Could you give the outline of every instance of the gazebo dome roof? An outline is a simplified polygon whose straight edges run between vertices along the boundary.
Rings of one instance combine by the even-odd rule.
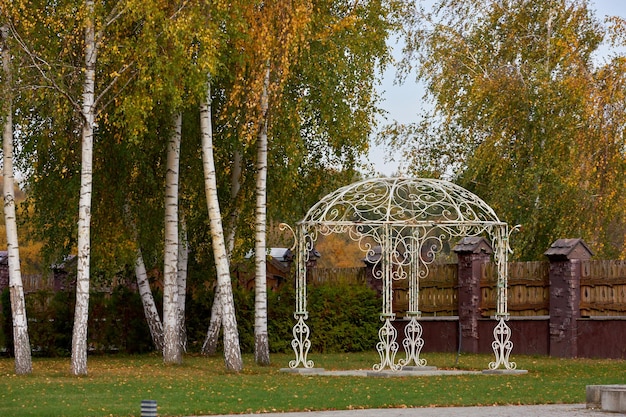
[[[491,207],[476,195],[465,189],[448,181],[432,179],[397,177],[399,178],[379,178],[363,180],[338,189],[324,197],[309,210],[301,223],[308,224],[324,223],[343,224],[378,224],[430,225],[442,224],[451,225],[468,224],[502,224]]]

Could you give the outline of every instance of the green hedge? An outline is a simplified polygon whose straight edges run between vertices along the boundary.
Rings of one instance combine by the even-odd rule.
[[[143,314],[143,310],[139,296],[125,288],[120,287],[110,294],[98,293],[90,293],[90,304],[88,338],[88,345],[91,353],[121,352],[130,353],[140,353],[152,350],[152,341]],[[45,289],[25,295],[28,320],[29,336],[34,355],[50,357],[70,355],[71,349],[75,295],[69,292],[54,292]],[[9,298],[2,295],[2,333],[0,340],[4,340],[8,354],[12,351],[12,340]]]
[[[378,333],[381,302],[374,291],[363,285],[330,283],[308,288],[308,297],[307,308],[309,312],[307,323],[311,331],[311,349],[318,352],[354,352],[372,349],[378,340]],[[294,316],[295,300],[294,290],[287,285],[278,291],[268,292],[268,338],[271,352],[291,352],[292,331],[295,320]],[[190,350],[195,351],[200,350],[206,336],[213,297],[213,291],[205,291],[197,294],[187,304],[187,324]],[[254,292],[235,287],[233,293],[236,309],[241,349],[245,352],[254,352]]]
[[[10,295],[9,288],[5,288],[0,294],[0,348],[7,354],[12,355],[13,353],[12,321],[10,302]]]
[[[376,344],[380,310],[380,301],[373,291],[362,285],[336,284],[324,284],[308,288],[308,324],[311,330],[311,350],[319,352],[351,352],[371,349]],[[153,347],[139,295],[123,287],[119,287],[110,294],[92,292],[90,299],[88,345],[92,353],[122,352],[127,353],[140,353],[150,351]],[[35,354],[43,356],[65,356],[70,354],[74,308],[74,293],[65,292],[40,291],[26,295],[26,302],[31,345]],[[271,352],[291,352],[292,328],[296,321],[293,315],[295,303],[294,289],[284,286],[281,290],[268,293],[268,333]],[[201,289],[188,293],[186,315],[188,352],[199,352],[205,339],[210,317],[213,298],[213,290]],[[254,293],[235,286],[233,292],[236,308],[241,348],[243,352],[254,352]],[[0,334],[0,341],[5,348],[11,349],[11,323],[8,291],[4,291],[0,300],[2,304]],[[161,295],[155,294],[155,300],[160,303]]]
[[[321,352],[356,352],[370,350],[375,346],[378,340],[378,330],[381,324],[380,320],[381,302],[374,291],[363,285],[345,284],[315,286],[309,292],[308,310],[310,317],[308,324],[311,330],[312,351]]]

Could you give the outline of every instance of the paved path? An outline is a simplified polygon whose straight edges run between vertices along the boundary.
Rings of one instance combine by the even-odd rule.
[[[626,415],[597,410],[587,409],[585,404],[561,404],[557,405],[506,406],[472,407],[450,407],[416,408],[380,409],[366,409],[331,411],[307,412],[267,413],[259,416],[264,417],[536,417],[609,417]],[[224,416],[210,416],[214,417],[226,417]]]
[[[453,375],[502,374],[515,375],[526,374],[528,370],[505,370],[501,369],[493,370],[474,371],[462,370],[445,370],[430,366],[419,367],[411,366],[405,366],[402,370],[396,371],[389,370],[375,371],[371,369],[367,370],[326,370],[323,368],[281,368],[281,372],[293,373],[302,375],[331,376],[350,376],[373,377],[415,377]]]

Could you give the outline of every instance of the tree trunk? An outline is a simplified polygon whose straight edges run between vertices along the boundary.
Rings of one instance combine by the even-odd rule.
[[[270,365],[267,323],[267,305],[266,232],[266,198],[267,168],[267,148],[268,144],[267,133],[268,92],[270,69],[266,69],[261,102],[261,110],[262,114],[261,127],[257,140],[257,169],[256,192],[256,206],[255,269],[255,323],[254,327],[255,341],[255,362],[260,365]]]
[[[178,280],[178,244],[179,240],[178,223],[178,191],[180,150],[182,119],[182,114],[178,113],[174,119],[174,128],[168,143],[167,156],[166,190],[165,201],[165,238],[164,261],[163,320],[164,333],[163,358],[165,364],[182,364],[182,351],[180,343],[179,321]]]
[[[178,318],[179,340],[181,348],[186,353],[187,342],[187,338],[185,318],[186,302],[187,275],[188,257],[188,245],[186,224],[183,218],[180,223],[181,231],[178,247],[178,271],[177,275],[178,297]]]
[[[87,375],[87,338],[90,276],[90,228],[92,185],[93,140],[95,116],[94,102],[95,86],[95,74],[98,50],[95,38],[94,5],[94,0],[86,0],[85,5],[87,14],[85,32],[85,76],[83,90],[82,113],[83,120],[81,144],[82,148],[81,161],[81,176],[79,208],[77,252],[77,262],[76,301],[72,343],[71,366],[71,374],[76,375]]]
[[[8,260],[10,297],[13,326],[13,334],[15,361],[15,372],[19,375],[32,373],[32,362],[21,272],[15,206],[13,164],[12,77],[11,60],[8,42],[9,30],[6,25],[0,28],[2,59],[2,65],[4,73],[4,103],[3,110],[4,116],[3,143],[4,213],[6,229]]]
[[[212,356],[216,354],[217,348],[217,343],[221,326],[222,317],[221,316],[221,301],[220,288],[218,284],[215,290],[214,299],[211,311],[210,323],[205,340],[203,344],[201,352],[202,354]]]
[[[234,248],[237,227],[240,211],[239,206],[236,202],[241,188],[242,164],[242,157],[241,152],[235,150],[231,167],[231,200],[233,203],[234,207],[229,219],[228,232],[226,241],[229,260],[232,259],[232,255]]]
[[[153,342],[157,351],[162,352],[163,350],[163,326],[157,309],[154,300],[149,283],[141,251],[138,248],[135,266],[135,272],[140,296],[144,310],[144,314],[150,331]]]
[[[233,156],[231,175],[231,200],[234,204],[234,208],[230,216],[229,221],[228,235],[226,241],[229,263],[232,258],[234,247],[238,220],[240,212],[236,203],[241,186],[242,164],[242,155],[237,149]],[[217,288],[214,297],[209,327],[201,352],[206,355],[214,355],[217,350],[217,343],[221,326],[221,312],[219,286]]]
[[[211,118],[211,106],[210,85],[207,89],[206,101],[200,105],[200,122],[202,141],[203,167],[205,179],[205,184],[214,256],[216,264],[218,292],[220,291],[225,361],[226,369],[238,372],[243,369],[243,363],[241,355],[230,275],[228,259],[225,244],[217,191],[217,184],[213,152],[213,144]]]

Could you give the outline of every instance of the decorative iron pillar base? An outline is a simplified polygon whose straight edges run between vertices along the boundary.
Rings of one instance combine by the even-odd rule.
[[[314,364],[312,360],[307,360],[307,356],[311,345],[309,338],[310,330],[305,321],[308,317],[308,312],[303,313],[295,313],[295,317],[297,321],[293,328],[293,334],[294,338],[291,343],[295,353],[295,360],[291,360],[289,363],[289,368],[297,368],[301,362],[304,368],[313,368]]]
[[[401,359],[398,363],[403,367],[409,365],[413,362],[418,367],[425,367],[427,363],[426,359],[420,358],[420,354],[425,341],[422,338],[422,326],[418,321],[416,316],[412,316],[409,322],[405,327],[405,337],[402,343],[405,350],[406,355],[405,359]]]
[[[394,371],[400,370],[402,366],[394,363],[399,346],[397,342],[397,331],[391,323],[391,318],[384,315],[380,317],[385,321],[383,325],[379,330],[379,338],[380,342],[377,343],[376,348],[380,356],[381,362],[373,366],[374,371],[381,371],[388,367]]]
[[[511,335],[511,330],[505,321],[505,317],[501,316],[498,323],[494,329],[493,335],[495,340],[492,342],[492,346],[495,356],[495,361],[489,363],[489,370],[497,370],[502,365],[507,370],[515,370],[517,366],[515,362],[509,362],[509,357],[513,347],[513,343],[510,339]]]

